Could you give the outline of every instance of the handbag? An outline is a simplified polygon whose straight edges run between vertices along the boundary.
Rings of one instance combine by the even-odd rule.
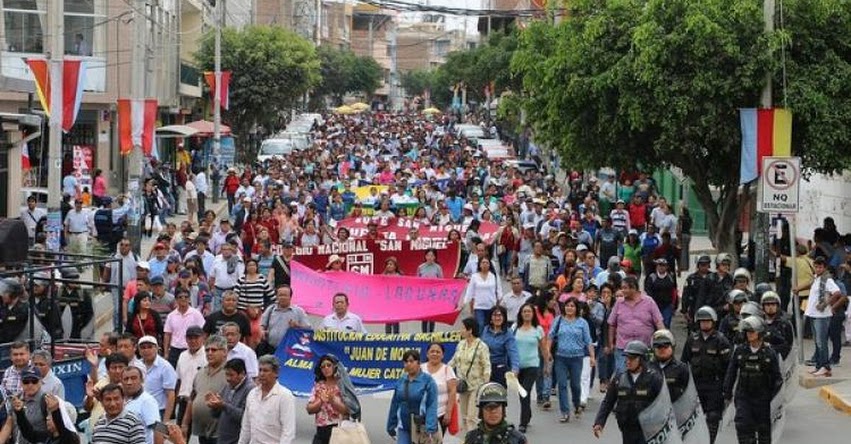
[[[558,344],[558,335],[559,331],[560,323],[562,317],[563,316],[559,315],[554,328],[553,339],[550,345],[550,351],[551,355],[549,356],[555,357],[556,355]]]
[[[271,344],[268,340],[268,331],[273,307],[269,307],[267,313],[264,313],[265,317],[265,321],[262,326],[267,333],[267,338],[260,341],[255,348],[255,352],[258,357],[263,356],[269,354],[274,354],[277,348]]]
[[[331,437],[329,443],[332,444],[371,444],[370,440],[365,427],[363,423],[345,420],[332,429]]]
[[[464,378],[459,378],[456,387],[456,392],[460,394],[467,393],[469,390],[469,385],[466,380],[468,377],[475,360],[480,343],[477,343],[470,363],[466,372],[465,373]]]
[[[460,430],[460,420],[459,415],[460,417],[459,406],[457,402],[453,404],[451,411],[449,423],[448,428],[448,432],[452,435],[457,435]]]

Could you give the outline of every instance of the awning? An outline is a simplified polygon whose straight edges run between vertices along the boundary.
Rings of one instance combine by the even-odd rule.
[[[202,136],[212,136],[214,131],[214,123],[209,121],[203,120],[188,123],[184,125],[198,131],[195,135]],[[220,134],[224,136],[225,135],[230,135],[231,131],[230,127],[226,125],[222,124],[220,127]]]
[[[184,125],[169,125],[158,128],[155,130],[156,136],[161,137],[174,137],[172,138],[188,137],[192,136],[198,133],[197,129]]]

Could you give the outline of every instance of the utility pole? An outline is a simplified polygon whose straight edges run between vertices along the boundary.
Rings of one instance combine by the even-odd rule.
[[[755,250],[754,279],[754,283],[769,282],[769,277],[768,269],[769,261],[769,214],[763,212],[755,211],[753,222],[753,243]],[[775,0],[763,0],[764,17],[765,25],[765,33],[770,34],[774,32],[775,9]],[[771,108],[773,104],[772,97],[772,73],[767,73],[765,83],[761,95],[760,107],[764,108]],[[758,178],[755,196],[761,196],[761,179]],[[763,165],[756,166],[761,170]],[[794,239],[794,233],[790,234]],[[755,197],[754,204],[757,200]]]
[[[221,93],[222,89],[221,56],[221,34],[224,16],[225,0],[221,0],[216,3],[215,19],[216,23],[214,57],[214,74],[215,80],[214,103],[214,120],[213,149],[213,157],[215,164],[219,164],[221,151]],[[218,183],[214,183],[212,191],[213,199],[213,203],[218,203]]]
[[[145,0],[133,0],[134,9],[133,18],[133,45],[131,49],[131,100],[136,101],[142,101],[146,98],[145,91],[147,72],[146,64],[147,20],[144,14],[146,9]],[[131,200],[130,218],[128,216],[127,234],[134,252],[141,255],[141,228],[142,199],[141,195],[144,157],[141,145],[134,145],[129,156],[127,191]]]
[[[394,111],[401,108],[398,106],[399,98],[397,87],[398,83],[397,52],[397,29],[395,20],[389,23],[390,31],[389,39],[390,51],[390,83],[388,92],[389,94],[389,108]]]
[[[50,95],[48,188],[48,247],[52,250],[58,251],[60,246],[60,239],[62,228],[61,212],[62,180],[62,165],[63,161],[62,150],[63,90],[64,27],[64,1],[59,1],[51,2],[51,8],[48,14],[51,29],[49,71],[51,91]]]

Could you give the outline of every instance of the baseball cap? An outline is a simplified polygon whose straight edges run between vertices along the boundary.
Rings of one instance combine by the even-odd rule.
[[[150,279],[151,286],[152,285],[164,285],[164,280],[162,276],[156,276]]]
[[[181,278],[187,278],[191,276],[191,275],[190,271],[183,269],[185,270],[181,270],[178,275]]]
[[[152,336],[148,335],[145,335],[147,336],[143,336],[138,342],[139,347],[143,344],[152,344],[158,347],[158,343],[156,338]]]
[[[155,245],[155,249],[168,249],[168,247],[165,243],[161,242]]]
[[[204,334],[203,329],[199,326],[190,326],[186,331],[185,336],[188,337],[199,337],[203,335]]]
[[[26,368],[21,374],[21,381],[30,380],[41,380],[41,375],[33,368]]]
[[[631,229],[628,231],[628,235],[638,235],[638,231],[635,229]]]
[[[148,262],[149,261],[139,261],[138,263],[137,261],[136,267],[150,271],[150,266]]]
[[[579,244],[578,246],[577,244],[576,251],[578,252],[583,251],[587,251],[588,249],[588,247],[584,244]]]

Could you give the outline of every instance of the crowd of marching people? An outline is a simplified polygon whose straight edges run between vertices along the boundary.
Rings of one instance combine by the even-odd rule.
[[[447,237],[459,243],[462,251],[456,276],[446,276],[434,260],[441,252],[428,250],[415,276],[469,281],[458,307],[462,312],[461,340],[451,357],[439,342],[403,355],[404,374],[395,387],[385,430],[403,444],[461,429],[469,443],[522,443],[538,412],[554,411],[554,422],[570,423],[583,415],[595,391],[604,399],[594,419],[593,433],[601,434],[612,411],[626,442],[648,442],[638,416],[663,392],[674,402],[692,386],[705,414],[706,432],[714,442],[725,406],[734,400],[739,442],[771,442],[770,402],[781,390],[794,342],[792,310],[802,310],[817,342],[811,373],[825,377],[839,361],[849,280],[848,235],[840,236],[830,220],[816,233],[814,246],[801,245],[794,263],[787,248],[779,243],[774,250],[782,271],[775,285],[751,282],[750,272],[727,253],[699,256],[693,265],[690,252],[692,220],[686,207],[679,208],[657,195],[652,179],[645,173],[614,175],[568,172],[564,178],[549,170],[534,147],[517,146],[516,152],[533,158],[540,168],[522,169],[455,132],[456,118],[370,113],[351,116],[330,115],[314,123],[310,148],[261,164],[225,170],[221,184],[229,212],[222,217],[197,205],[208,191],[203,171],[187,175],[190,219],[179,225],[165,223],[157,234],[156,210],[145,230],[157,239],[150,256],[135,255],[127,238],[116,239],[114,261],[95,271],[102,282],[113,284],[113,332],[101,336],[98,351],[87,354],[92,370],[86,389],[87,433],[93,443],[182,441],[196,435],[201,444],[292,442],[296,434],[294,395],[277,381],[281,363],[273,354],[290,327],[367,332],[345,292],[328,296],[334,312],[313,321],[297,303],[290,281],[295,248],[350,241],[352,233],[337,223],[352,217],[373,217],[365,237],[380,240],[382,226],[399,217],[415,221],[408,238],[429,225],[459,225]],[[76,442],[76,410],[67,406],[49,369],[49,355],[30,353],[26,343],[16,342],[1,385],[12,407],[1,420],[0,443],[15,435],[19,442]],[[28,302],[49,336],[85,339],[94,314],[91,289],[65,282],[52,300],[42,296],[52,282],[49,273],[35,273],[32,294],[15,278],[2,281],[3,342],[19,341],[26,336]],[[315,385],[305,411],[316,417],[316,443],[328,443],[338,425],[361,414],[355,390],[338,358],[328,355],[315,360]],[[506,419],[507,386],[523,392],[516,429]],[[145,208],[161,207],[156,177],[144,184]],[[671,331],[676,315],[684,318],[688,337],[680,346]],[[391,259],[375,274],[400,275],[398,261]],[[72,314],[72,333],[65,335],[59,315],[67,310]],[[330,256],[326,269],[344,270],[342,257]],[[80,276],[76,267],[63,267],[61,277],[70,281]],[[793,291],[803,300],[801,308],[790,306]],[[424,320],[418,328],[433,332],[435,324]],[[488,234],[481,229],[486,223],[499,228]],[[390,323],[386,332],[399,332],[399,325]],[[201,173],[205,189],[194,187]],[[791,267],[797,270],[797,282],[791,282]],[[357,188],[375,186],[364,196]]]

